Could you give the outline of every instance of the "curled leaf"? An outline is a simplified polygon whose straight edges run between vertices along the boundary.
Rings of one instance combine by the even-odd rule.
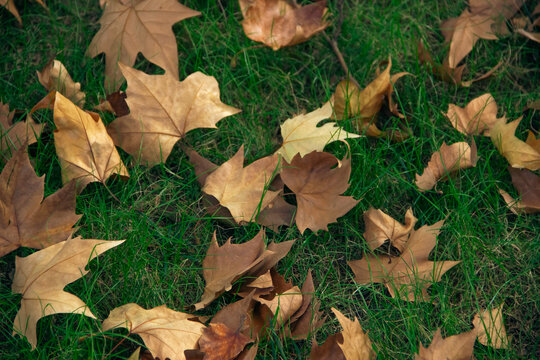
[[[365,231],[363,235],[370,249],[373,250],[384,244],[386,240],[390,240],[390,244],[395,247],[401,252],[403,251],[405,246],[417,220],[417,218],[413,215],[412,208],[408,209],[405,215],[405,225],[403,225],[382,211],[372,208],[371,208],[363,214],[365,226]]]
[[[538,146],[537,141],[531,131],[526,142],[524,142],[515,136],[515,132],[522,118],[520,118],[511,122],[499,121],[493,127],[490,133],[492,141],[498,150],[508,161],[511,166],[515,168],[525,168],[534,171],[540,169],[540,146]]]
[[[48,92],[55,90],[63,95],[75,104],[81,107],[84,107],[86,94],[81,91],[81,84],[74,82],[64,65],[59,60],[53,59],[47,63],[41,72],[37,71],[37,75],[40,82]]]

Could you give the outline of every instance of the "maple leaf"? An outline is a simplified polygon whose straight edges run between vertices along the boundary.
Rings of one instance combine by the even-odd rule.
[[[540,212],[540,177],[536,175],[532,172],[524,169],[516,169],[511,167],[507,167],[512,177],[512,182],[520,194],[521,200],[517,201],[504,191],[499,188],[499,193],[501,194],[511,211],[516,214],[523,213],[535,213]]]
[[[172,25],[187,18],[200,15],[200,12],[190,9],[174,0],[134,0],[128,1],[108,0],[100,21],[101,28],[94,37],[88,49],[88,55],[94,57],[101,53],[106,53],[106,90],[115,92],[120,86],[123,79],[118,67],[119,61],[129,66],[133,66],[139,52],[151,62],[163,68],[167,74],[175,79],[179,78],[177,45],[175,36],[172,30]]]
[[[405,225],[401,224],[382,211],[370,207],[363,215],[365,226],[365,231],[363,235],[370,249],[373,250],[384,244],[386,240],[390,240],[390,244],[402,252],[406,245],[408,238],[416,223],[417,219],[413,214],[412,207],[408,209],[405,215]]]
[[[448,337],[444,339],[442,337],[440,328],[438,328],[429,347],[425,349],[420,343],[419,354],[415,355],[415,360],[437,360],[441,359],[460,360],[468,360],[472,359],[474,346],[477,336],[477,331],[474,329],[470,331]]]
[[[497,105],[492,95],[490,94],[484,94],[472,100],[463,108],[453,104],[449,104],[447,113],[445,115],[450,121],[452,125],[460,132],[467,135],[477,135],[481,134],[489,136],[489,130],[496,123],[502,119],[497,118]]]
[[[327,10],[326,5],[326,0],[320,1],[301,7],[293,1],[279,0],[239,0],[240,7],[244,18],[242,25],[245,33],[247,37],[254,41],[261,42],[275,50],[287,46],[291,46],[306,41],[315,34],[324,30],[329,24],[324,18]]]
[[[161,359],[180,360],[185,360],[184,351],[188,349],[194,349],[205,328],[203,324],[190,320],[195,316],[188,314],[172,310],[163,305],[147,310],[134,303],[129,303],[112,310],[107,318],[103,321],[102,326],[104,332],[114,328],[123,327],[127,328],[130,334],[137,334],[141,337],[153,356]]]
[[[522,118],[521,116],[519,119],[506,123],[504,119],[496,123],[491,130],[490,134],[492,141],[498,150],[508,161],[513,168],[525,168],[534,171],[540,169],[540,142],[538,142],[532,132],[530,132],[525,143],[515,136],[515,132]]]
[[[95,113],[85,112],[62,95],[56,91],[54,103],[54,121],[56,128],[54,134],[55,146],[62,170],[62,177],[64,184],[75,179],[78,191],[82,191],[88,183],[96,181],[103,183],[114,173],[125,177],[129,175],[99,115]]]
[[[259,159],[247,166],[243,168],[244,156],[244,149],[243,144],[235,155],[208,176],[202,190],[206,194],[214,196],[218,200],[220,204],[228,209],[237,223],[246,222],[250,222],[256,218],[258,212],[268,206],[278,195],[278,191],[265,190],[271,182],[277,171],[279,164],[279,156],[276,154]]]
[[[20,147],[37,142],[37,137],[41,134],[44,124],[39,124],[35,123],[31,116],[33,112],[42,107],[39,103],[33,108],[27,116],[26,121],[20,121],[14,124],[13,121],[14,111],[9,112],[9,105],[5,104],[0,101],[0,152],[1,158],[5,161],[9,160],[12,154],[16,152]]]
[[[15,5],[13,0],[0,0],[0,5],[1,7],[5,7],[8,11],[12,13],[12,15],[16,18],[20,25],[22,25],[22,18],[21,18]],[[45,4],[42,0],[35,0],[37,3],[41,5],[44,9],[48,10],[47,6]]]
[[[424,226],[417,230],[413,230],[402,254],[398,257],[392,257],[385,255],[379,256],[368,254],[362,259],[348,262],[355,275],[355,280],[358,284],[381,283],[385,284],[392,297],[398,297],[404,300],[413,301],[429,301],[427,290],[433,283],[439,281],[443,274],[461,261],[429,261],[428,257],[436,243],[436,238],[439,233],[444,221],[440,221],[430,226]]]
[[[298,153],[293,159],[291,163],[283,167],[281,174],[282,179],[287,186],[295,193],[298,206],[296,217],[296,223],[301,234],[309,227],[312,231],[326,230],[329,223],[336,222],[338,218],[344,215],[359,202],[352,197],[339,195],[348,190],[351,167],[351,159],[346,157],[340,162],[335,156],[322,152],[313,152],[302,158]]]
[[[464,169],[476,166],[477,157],[476,145],[473,140],[472,146],[464,142],[458,142],[448,146],[444,141],[439,150],[432,155],[431,158],[423,172],[422,175],[416,174],[416,185],[420,191],[424,191],[431,190],[439,180],[445,180],[449,174],[460,169]]]
[[[15,333],[25,336],[34,350],[37,344],[36,324],[40,318],[57,313],[76,313],[95,318],[83,301],[74,295],[63,291],[64,287],[88,273],[86,266],[89,261],[106,251],[123,243],[124,241],[84,240],[79,237],[74,239],[69,239],[48,247],[23,258],[16,257],[16,269],[12,287],[13,292],[22,294],[21,305],[14,321],[14,329]]]
[[[44,176],[38,177],[31,165],[25,148],[21,148],[6,165],[0,175],[0,233],[0,257],[22,246],[36,248],[43,248],[67,239],[74,232],[73,226],[82,216],[75,214],[75,187],[72,182],[43,200]]]
[[[283,140],[283,145],[276,151],[289,163],[296,154],[303,156],[313,151],[322,151],[327,144],[334,141],[360,137],[360,135],[347,132],[338,127],[336,123],[326,123],[318,128],[317,126],[323,119],[329,119],[332,115],[332,105],[328,102],[320,108],[312,112],[306,114],[302,114],[287,120],[281,126],[281,133]]]
[[[221,323],[211,323],[209,327],[205,329],[199,341],[200,350],[206,353],[204,359],[209,360],[230,360],[235,358],[244,348],[247,344],[253,341],[253,340],[237,330],[233,330]]]
[[[86,94],[81,91],[81,84],[74,82],[64,65],[60,61],[53,59],[47,63],[41,72],[37,71],[37,75],[40,83],[44,86],[47,91],[58,91],[75,104],[81,107],[84,107]]]
[[[504,348],[508,348],[509,341],[506,332],[502,315],[502,310],[504,303],[498,307],[490,310],[489,309],[475,315],[473,322],[475,329],[478,333],[478,340],[481,344],[499,349]]]
[[[181,82],[169,75],[149,75],[119,63],[120,68],[128,81],[127,96],[126,101],[130,110],[130,114],[116,119],[106,128],[116,144],[135,157],[148,165],[154,165],[166,160],[176,142],[182,138],[189,131],[198,128],[216,128],[216,123],[223,118],[240,112],[240,110],[224,104],[220,100],[220,94],[218,84],[214,77],[207,76],[199,72],[193,73]]]

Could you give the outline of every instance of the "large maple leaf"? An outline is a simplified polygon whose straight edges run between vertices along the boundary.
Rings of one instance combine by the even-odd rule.
[[[89,46],[88,51],[89,56],[94,57],[101,53],[106,53],[106,75],[107,79],[106,88],[111,91],[117,90],[122,81],[122,76],[118,67],[118,61],[130,66],[134,65],[138,53],[140,52],[151,62],[161,67],[174,78],[178,80],[178,61],[177,44],[172,28],[173,24],[187,18],[200,15],[200,12],[190,9],[174,0],[133,0],[129,1],[109,0],[100,21],[101,27]]]
[[[22,246],[36,248],[43,248],[67,239],[74,230],[73,226],[81,216],[75,213],[75,188],[73,182],[43,200],[44,177],[38,177],[31,165],[25,148],[21,148],[6,165],[0,175],[0,226],[0,257]]]
[[[169,75],[149,75],[120,63],[120,67],[128,82],[127,95],[126,101],[130,110],[130,114],[117,119],[108,126],[108,131],[116,144],[135,157],[149,165],[157,164],[167,159],[175,143],[191,130],[198,128],[215,128],[217,122],[223,118],[240,112],[240,110],[224,104],[220,100],[220,92],[216,78],[197,72],[190,75],[181,83]]]
[[[96,317],[87,309],[86,304],[76,296],[62,290],[66,285],[73,282],[88,273],[86,266],[89,261],[106,251],[120,244],[124,241],[85,240],[77,237],[51,246],[24,258],[16,257],[16,270],[12,287],[13,292],[22,294],[21,306],[14,321],[14,331],[26,337],[34,349],[37,344],[36,323],[42,317],[58,313],[71,313],[82,314],[94,318]]]
[[[423,301],[429,301],[427,290],[433,283],[439,281],[443,274],[461,261],[429,261],[428,257],[436,243],[436,238],[444,221],[440,221],[430,226],[424,226],[412,233],[400,257],[392,257],[385,255],[378,256],[369,254],[362,259],[348,262],[355,275],[355,281],[360,284],[379,283],[384,283],[388,289],[392,297],[398,297],[410,301],[418,300]]]

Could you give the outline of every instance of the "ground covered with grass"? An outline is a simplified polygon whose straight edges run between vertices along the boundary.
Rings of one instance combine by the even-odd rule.
[[[398,81],[394,96],[414,135],[399,144],[385,139],[362,138],[349,140],[352,157],[351,185],[347,193],[361,202],[327,231],[299,233],[295,225],[277,232],[267,231],[268,239],[278,242],[297,239],[290,253],[279,264],[277,270],[300,285],[311,268],[322,310],[330,316],[315,338],[320,342],[340,329],[329,309],[334,306],[350,318],[357,315],[363,328],[367,330],[380,359],[411,359],[421,343],[427,346],[438,326],[445,337],[469,330],[474,315],[483,309],[504,303],[503,313],[511,344],[507,350],[497,350],[476,343],[474,354],[477,359],[529,359],[539,355],[539,215],[513,215],[498,193],[498,187],[515,194],[507,168],[508,164],[487,137],[476,137],[479,157],[478,165],[438,185],[438,191],[419,192],[414,183],[415,173],[421,173],[432,153],[443,143],[471,140],[455,130],[443,115],[450,103],[462,105],[489,91],[510,120],[524,116],[516,135],[524,140],[527,129],[540,129],[540,113],[523,109],[528,101],[539,99],[538,45],[514,33],[497,41],[479,41],[466,60],[470,79],[504,61],[494,76],[465,88],[439,81],[419,63],[416,51],[418,39],[424,39],[436,55],[446,52],[439,26],[442,20],[459,15],[466,5],[463,1],[347,1],[338,43],[353,75],[363,87],[371,81],[380,62],[392,57],[393,72],[406,71],[412,74]],[[200,202],[201,190],[187,157],[177,145],[166,163],[150,168],[135,165],[128,154],[121,154],[132,175],[127,181],[111,180],[107,183],[117,202],[101,183],[90,184],[77,199],[77,212],[83,215],[76,234],[88,239],[127,239],[124,244],[91,262],[89,274],[65,288],[85,301],[96,316],[103,320],[113,308],[133,301],[146,309],[164,304],[179,311],[199,300],[203,291],[202,262],[214,231],[221,243],[231,236],[239,243],[249,240],[259,231],[258,225],[231,226],[207,215]],[[184,4],[203,13],[173,26],[179,48],[180,80],[197,70],[217,78],[223,102],[243,111],[218,123],[218,129],[196,129],[183,140],[218,165],[228,160],[244,143],[247,163],[275,152],[281,143],[279,124],[300,112],[314,110],[327,101],[345,75],[326,39],[319,35],[305,43],[276,51],[259,46],[244,35],[237,1],[194,0],[184,0]],[[10,13],[0,8],[0,99],[16,110],[18,119],[46,94],[35,75],[52,57],[62,61],[75,81],[81,82],[89,108],[103,100],[104,57],[90,58],[84,54],[99,25],[100,9],[97,1],[50,1],[48,13],[33,1],[16,1],[24,23],[20,28]],[[363,239],[363,213],[370,207],[380,208],[399,221],[411,206],[420,226],[447,219],[430,258],[461,261],[428,290],[434,303],[408,302],[391,298],[384,285],[356,285],[347,261],[359,259],[369,250]],[[20,296],[11,292],[15,256],[26,256],[36,250],[22,248],[0,259],[0,359],[125,359],[143,342],[136,335],[116,346],[126,332],[101,333],[98,321],[78,315],[53,315],[38,322],[38,348],[32,352],[26,340],[11,336],[12,322],[18,310]],[[49,124],[38,142],[29,149],[38,175],[46,175],[45,194],[51,194],[61,187],[60,167],[54,150],[52,113],[42,112],[35,120]],[[281,339],[276,333],[259,344],[259,359],[305,359],[309,353],[312,342]],[[210,316],[236,296],[227,293],[199,313]],[[151,74],[161,73],[159,69],[140,56],[135,67]],[[339,157],[347,151],[342,143],[326,147]],[[345,121],[344,128],[353,132],[353,121]],[[526,14],[535,4],[526,4],[521,11]],[[382,116],[381,121],[393,126],[390,118]],[[112,121],[113,115],[103,115],[105,123]],[[329,2],[330,12],[336,12],[334,1]]]

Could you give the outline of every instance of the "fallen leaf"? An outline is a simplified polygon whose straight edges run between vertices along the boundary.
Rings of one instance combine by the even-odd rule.
[[[9,112],[9,105],[0,102],[0,154],[3,161],[9,160],[14,153],[22,146],[32,144],[37,142],[37,138],[41,134],[44,124],[39,124],[35,123],[31,116],[34,111],[40,108],[39,103],[31,110],[26,119],[26,121],[20,121],[13,124],[14,111]]]
[[[208,176],[202,190],[206,194],[213,196],[219,201],[220,205],[227,208],[237,223],[250,222],[256,219],[259,212],[265,208],[280,194],[276,191],[267,190],[267,188],[278,171],[279,163],[279,156],[276,154],[259,159],[245,167],[243,166],[244,160],[244,147],[242,146],[235,155]]]
[[[84,107],[86,94],[81,91],[81,84],[74,82],[64,65],[60,61],[53,59],[47,63],[41,72],[37,71],[37,75],[40,83],[44,86],[47,91],[57,91],[66,97],[71,101],[78,106]]]
[[[99,21],[101,26],[88,48],[88,56],[94,57],[101,53],[106,53],[106,89],[108,93],[118,90],[123,80],[118,65],[119,61],[129,66],[133,66],[139,51],[148,60],[164,69],[168,75],[175,79],[179,78],[178,65],[178,55],[176,39],[171,26],[180,21],[191,17],[200,15],[200,12],[192,10],[174,0],[136,0],[130,1],[108,0],[102,16]]]
[[[499,188],[499,192],[503,197],[511,211],[516,214],[523,213],[535,213],[540,212],[540,177],[536,175],[532,172],[524,169],[516,169],[511,167],[507,167],[512,177],[512,182],[520,195],[520,200],[517,201],[504,191]]]
[[[481,344],[498,349],[504,349],[508,348],[509,341],[506,333],[502,313],[503,303],[499,307],[484,311],[474,316],[473,324],[478,333],[478,340]]]
[[[6,165],[0,175],[0,235],[0,257],[22,246],[40,249],[68,239],[74,230],[73,226],[81,216],[75,213],[75,185],[71,183],[44,199],[44,176],[38,177],[31,165],[25,148],[21,148]]]
[[[12,287],[14,293],[22,294],[21,305],[14,321],[14,333],[25,336],[34,350],[37,344],[36,323],[42,317],[58,313],[69,313],[80,314],[95,318],[83,301],[74,295],[63,291],[66,285],[75,281],[88,273],[86,266],[89,261],[106,251],[123,243],[124,241],[84,240],[79,237],[74,239],[69,239],[48,247],[23,258],[17,256],[15,264],[16,269]]]
[[[355,275],[355,281],[359,284],[381,283],[385,284],[391,296],[410,301],[430,301],[427,290],[434,282],[438,282],[444,273],[461,261],[429,261],[428,257],[436,243],[436,238],[439,233],[444,221],[440,221],[430,226],[424,226],[417,230],[413,230],[402,254],[398,257],[392,257],[385,255],[377,256],[368,253],[363,259],[348,262]]]
[[[298,206],[296,217],[296,223],[301,234],[309,227],[312,231],[326,230],[329,223],[336,222],[338,218],[344,215],[359,202],[351,196],[341,196],[348,188],[351,169],[351,158],[345,158],[340,162],[337,158],[330,154],[322,152],[313,152],[302,158],[298,153],[293,159],[291,163],[284,166],[281,172],[282,181],[295,193]]]
[[[318,345],[315,339],[313,339],[312,347],[309,358],[311,360],[347,360],[340,347],[339,343],[343,343],[343,337],[341,333],[337,333],[339,334],[330,335],[321,346]]]
[[[0,6],[5,7],[8,11],[12,13],[12,15],[16,18],[20,25],[22,25],[22,19],[19,14],[13,0],[0,0]],[[34,0],[40,5],[47,10],[48,10],[46,5],[45,4],[42,0]]]
[[[373,350],[371,342],[368,336],[364,331],[356,318],[352,321],[346,317],[336,309],[332,307],[332,310],[344,330],[341,333],[343,340],[337,338],[338,345],[341,349],[344,355],[346,360],[364,360],[375,359],[375,353]]]
[[[257,300],[262,304],[267,306],[270,310],[272,314],[274,323],[276,328],[279,328],[287,322],[295,312],[299,310],[302,305],[302,295],[300,290],[296,285],[294,287],[282,293],[276,294],[272,299],[268,300],[261,298]]]
[[[441,359],[454,360],[471,360],[473,356],[474,344],[477,337],[477,332],[474,330],[451,336],[444,339],[442,337],[440,328],[437,330],[429,347],[425,348],[420,344],[419,354],[415,355],[415,360],[437,360]]]
[[[62,171],[62,179],[64,183],[75,180],[79,193],[90,182],[98,181],[104,183],[114,173],[127,178],[129,175],[103,123],[98,114],[86,112],[75,105],[61,94],[57,92],[55,96],[54,107],[54,122],[57,128],[54,132],[55,146]]]
[[[220,323],[212,323],[204,331],[199,341],[199,345],[201,349],[205,354],[204,360],[230,360],[235,358],[244,348],[249,343],[254,341],[237,330],[232,330],[225,325]]]
[[[277,151],[287,162],[291,162],[292,158],[297,154],[303,156],[313,151],[322,151],[327,144],[334,141],[360,137],[360,135],[355,134],[345,131],[334,122],[326,123],[319,127],[317,126],[322,120],[329,119],[333,113],[331,104],[328,102],[320,108],[312,112],[306,114],[302,114],[287,120],[281,126],[281,134],[283,138],[283,144]]]
[[[194,349],[205,328],[204,324],[189,320],[194,316],[189,314],[175,311],[163,305],[147,310],[134,303],[130,303],[116,308],[111,311],[107,319],[104,320],[102,324],[103,331],[107,331],[114,328],[123,327],[127,328],[130,334],[138,334],[143,340],[145,344],[154,357],[159,357],[160,359],[181,360],[185,360],[184,350],[190,349]]]
[[[363,215],[365,226],[365,231],[363,235],[370,249],[373,250],[379,247],[389,240],[391,245],[398,249],[401,253],[404,250],[410,234],[413,230],[417,220],[417,218],[413,215],[412,208],[408,209],[405,215],[405,225],[403,225],[382,211],[374,208],[370,208]]]
[[[470,86],[469,82],[462,82],[463,73],[465,69],[465,65],[461,65],[451,69],[448,63],[448,58],[442,64],[434,60],[422,41],[418,41],[417,48],[417,53],[418,59],[421,64],[426,64],[431,69],[431,73],[443,81],[460,86]]]
[[[502,120],[497,117],[497,105],[492,95],[490,94],[484,94],[472,100],[463,108],[453,104],[449,104],[447,113],[445,115],[450,121],[452,125],[460,132],[467,135],[477,135],[481,134],[489,136],[489,129],[493,127],[496,122]]]
[[[515,168],[524,168],[535,171],[540,169],[540,149],[535,144],[534,135],[529,135],[527,142],[523,142],[515,136],[515,132],[522,118],[520,118],[511,122],[500,121],[495,124],[491,130],[490,134],[492,141],[498,150],[508,161],[511,166]]]
[[[126,96],[125,92],[117,91],[107,95],[106,100],[102,101],[100,104],[96,105],[93,109],[98,111],[105,112],[114,113],[118,117],[124,116],[129,114],[129,108],[126,101]]]
[[[252,314],[254,305],[253,296],[253,291],[242,299],[226,306],[217,312],[215,316],[211,319],[211,324],[222,324],[231,329],[236,330],[245,336],[251,339],[255,339],[258,335],[253,333]]]
[[[470,146],[465,142],[460,142],[449,145],[443,142],[439,150],[432,155],[431,158],[423,172],[422,175],[416,174],[416,185],[420,191],[427,191],[432,189],[439,180],[445,180],[450,173],[460,170],[476,166],[477,156],[476,146],[473,140],[472,146]]]
[[[244,18],[242,25],[246,36],[252,40],[263,43],[275,50],[287,46],[291,46],[306,41],[315,34],[324,30],[329,24],[324,18],[327,11],[326,4],[326,0],[320,1],[301,7],[293,1],[277,0],[239,0],[240,7]]]
[[[181,82],[169,75],[149,75],[119,63],[120,68],[128,81],[127,96],[126,101],[130,110],[130,114],[116,119],[107,128],[116,145],[120,147],[147,165],[153,165],[166,161],[174,145],[191,130],[198,128],[216,128],[216,123],[223,118],[240,112],[240,110],[224,104],[220,100],[219,86],[214,77],[207,76],[199,72],[193,73]]]

